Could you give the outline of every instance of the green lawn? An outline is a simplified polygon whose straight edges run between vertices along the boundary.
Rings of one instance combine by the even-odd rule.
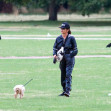
[[[0,41],[0,56],[28,56],[52,56],[53,49],[53,45],[55,40],[4,40],[4,39]],[[77,40],[78,49],[79,51],[78,55],[110,55],[111,50],[109,49],[111,48],[106,48],[106,45],[111,42],[108,40],[104,40],[106,41],[102,40],[101,41],[99,40]]]
[[[49,32],[52,36],[55,35],[60,35],[60,30],[59,27],[58,29],[59,25],[57,26],[52,26],[54,27],[47,26],[49,27],[38,26],[36,27],[32,26],[28,28],[23,28],[19,27],[14,31],[12,30],[16,28],[5,28],[7,27],[3,28],[6,30],[2,30],[0,31],[1,35],[30,35],[31,38],[31,35],[47,35]],[[73,27],[75,26],[71,27],[72,34],[75,35],[111,35],[111,29],[109,30],[104,30],[104,27],[101,27],[101,29],[97,28],[97,27],[92,28],[88,29],[87,26],[84,30],[84,27]],[[98,29],[100,30],[98,31],[97,31]],[[99,36],[102,37],[104,36]]]
[[[87,58],[85,59],[76,59],[76,63],[75,68],[72,74],[73,77],[72,82],[72,86],[71,97],[69,98],[63,97],[59,97],[58,94],[60,94],[62,89],[60,85],[60,72],[58,68],[59,67],[58,62],[55,66],[52,62],[52,59],[40,60],[0,60],[0,86],[2,90],[0,92],[0,99],[1,97],[0,108],[2,110],[9,111],[61,111],[59,110],[66,111],[110,111],[111,109],[111,104],[110,100],[111,98],[107,96],[111,91],[110,69],[111,65],[111,59],[109,58]],[[26,90],[24,98],[20,100],[21,99],[14,99],[13,94],[13,87],[17,84],[25,84],[30,78],[34,78],[32,82],[26,86]]]
[[[0,88],[1,86],[0,95],[0,111],[111,111],[111,97],[107,95],[111,92],[111,79],[110,75],[111,71],[110,69],[111,65],[111,58],[76,58],[76,62],[74,70],[72,74],[73,78],[72,81],[72,86],[71,97],[67,98],[58,96],[62,91],[60,83],[60,77],[59,62],[55,66],[52,59],[0,59]],[[2,39],[0,42],[0,57],[19,56],[17,57],[34,56],[52,56],[52,52],[53,48],[54,40],[14,40]],[[57,27],[64,21],[28,21],[26,22],[0,22],[0,35],[30,35],[46,35],[49,33],[52,35],[60,35],[60,29]],[[98,34],[105,35],[111,35],[111,21],[104,22],[100,21],[99,22],[95,21],[70,21],[72,32],[72,34],[76,35],[94,35]],[[111,48],[106,48],[106,45],[111,42],[111,41],[107,40],[76,40],[77,42],[79,52],[78,55],[111,55]],[[26,86],[26,90],[25,95],[23,99],[14,99],[13,87],[18,84],[24,84],[33,77],[33,80]],[[103,36],[100,38],[108,38],[107,36]],[[91,36],[86,36],[89,37]]]
[[[55,22],[51,21],[28,21],[26,22],[0,22],[0,30],[1,28],[0,33],[2,35],[47,35],[49,33],[52,35],[59,35],[60,33],[60,29],[58,28],[61,24],[61,23],[65,21],[53,21]],[[69,21],[69,23],[71,26],[72,34],[75,35],[111,35],[111,21],[103,22],[104,21],[99,22],[101,21],[81,21],[83,22],[79,21]]]

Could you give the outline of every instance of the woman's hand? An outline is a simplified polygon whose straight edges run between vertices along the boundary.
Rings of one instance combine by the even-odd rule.
[[[57,55],[52,56],[56,59],[57,59]]]
[[[57,56],[56,55],[52,56],[54,57],[53,62],[55,65],[57,61]]]

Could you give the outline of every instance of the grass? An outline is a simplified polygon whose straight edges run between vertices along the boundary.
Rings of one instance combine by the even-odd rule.
[[[51,21],[27,21],[25,22],[0,22],[0,29],[1,27],[0,34],[3,35],[16,35],[14,34],[21,35],[47,35],[49,33],[52,35],[59,35],[60,33],[60,29],[58,28],[61,24],[61,23],[65,21],[53,21],[55,22]],[[107,22],[100,21],[102,22],[92,21],[94,22],[90,21],[89,22],[85,21],[69,21],[69,23],[71,26],[72,34],[74,35],[78,34],[76,35],[99,35],[97,34],[105,35],[111,35],[111,23],[110,20],[107,24]]]
[[[111,59],[107,58],[87,58],[85,59],[76,59],[76,63],[75,68],[73,72],[72,87],[71,97],[70,98],[62,97],[58,97],[58,95],[61,91],[60,82],[60,72],[58,69],[58,63],[57,65],[53,65],[52,63],[52,59],[42,60],[1,60],[0,65],[1,63],[0,74],[0,82],[1,82],[0,86],[2,89],[0,97],[1,99],[0,109],[7,110],[12,110],[21,111],[19,110],[28,111],[58,111],[62,110],[67,111],[101,111],[99,110],[105,111],[109,111],[111,108],[110,101],[110,97],[108,97],[108,93],[110,93],[111,84],[110,77],[110,73]],[[26,87],[25,97],[24,98],[20,100],[20,99],[15,100],[13,96],[13,89],[14,85],[19,84],[23,84],[31,78],[35,79],[28,85]],[[16,73],[14,74],[10,74],[12,73]]]
[[[4,39],[0,41],[0,55],[4,57],[9,56],[52,56],[53,49],[53,45],[55,40],[4,40]],[[110,48],[106,48],[106,45],[110,43],[109,40],[102,41],[98,40],[77,40],[78,49],[79,51],[78,55],[110,55]]]
[[[23,27],[22,29],[19,25],[17,28],[12,27],[14,28],[10,28],[4,27],[5,30],[2,30],[0,31],[1,35],[31,35],[29,36],[34,35],[47,35],[49,32],[52,36],[55,35],[60,35],[60,29],[58,28],[59,24],[58,26],[52,26],[54,27],[50,26],[45,27],[43,26],[37,26],[35,27],[33,26],[25,28]],[[102,29],[95,27],[97,26],[90,28],[90,29],[86,27],[84,30],[84,27],[76,27],[72,26],[71,29],[73,35],[111,35],[111,29],[108,29],[110,27],[102,27],[100,28]],[[104,28],[106,29],[107,28],[107,30],[104,30]],[[17,29],[14,31],[12,30]],[[102,37],[104,36],[99,36]]]

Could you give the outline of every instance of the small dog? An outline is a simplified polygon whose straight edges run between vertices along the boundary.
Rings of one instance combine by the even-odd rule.
[[[20,99],[23,98],[25,90],[25,89],[24,85],[16,85],[13,89],[15,93],[14,92],[14,96],[16,99],[18,95],[20,95]]]

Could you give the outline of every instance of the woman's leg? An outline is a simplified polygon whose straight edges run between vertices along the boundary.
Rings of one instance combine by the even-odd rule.
[[[71,91],[71,87],[72,79],[72,73],[74,66],[75,60],[74,56],[72,59],[70,56],[70,54],[68,54],[65,56],[66,62],[66,80],[65,78],[66,82],[66,89],[65,89],[67,94],[68,93],[71,94],[69,92]]]
[[[66,63],[64,57],[63,59],[60,63],[61,76],[61,86],[63,87],[63,91],[65,91],[65,87],[66,83],[65,85],[66,81],[65,83],[66,73]]]

